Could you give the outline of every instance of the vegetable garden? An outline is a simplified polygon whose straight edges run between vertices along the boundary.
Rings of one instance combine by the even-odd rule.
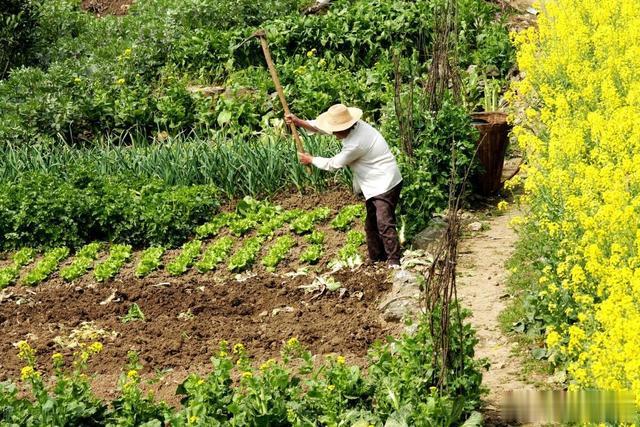
[[[485,0],[335,0],[319,12],[307,1],[148,0],[136,2],[117,16],[94,16],[91,11],[104,11],[108,2],[68,0],[8,0],[0,11],[0,111],[0,351],[0,425],[162,425],[309,426],[458,425],[480,408],[483,361],[474,360],[475,333],[456,304],[430,302],[429,311],[406,326],[382,320],[379,305],[394,286],[394,271],[366,262],[363,202],[348,190],[349,173],[308,172],[298,162],[258,45],[247,38],[258,28],[265,29],[292,112],[310,119],[337,101],[359,106],[388,141],[404,175],[398,226],[406,246],[434,215],[448,208],[473,160],[478,137],[468,113],[495,105],[513,73],[515,55],[506,26],[507,11]],[[449,25],[457,79],[434,101],[429,93],[430,75],[441,42],[443,21]],[[305,148],[315,155],[329,156],[340,150],[340,142],[322,135],[303,135]]]

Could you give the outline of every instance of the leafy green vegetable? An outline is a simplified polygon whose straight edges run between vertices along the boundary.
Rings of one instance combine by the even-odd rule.
[[[217,265],[223,262],[229,255],[232,249],[234,241],[231,237],[227,236],[220,238],[212,244],[206,249],[202,258],[199,262],[196,263],[196,267],[200,273],[204,273],[215,269]]]
[[[366,242],[366,238],[364,233],[360,231],[356,230],[350,230],[347,234],[347,243],[348,245],[352,245],[356,247],[358,247],[362,245]]]
[[[345,231],[343,230],[347,230],[358,217],[363,218],[366,214],[366,210],[364,205],[359,204],[357,205],[349,205],[342,208],[331,223],[331,226],[335,229]]]
[[[255,261],[256,258],[262,247],[263,239],[258,237],[252,237],[245,240],[242,246],[231,258],[228,265],[228,270],[236,272],[241,272],[251,267]]]
[[[94,277],[100,282],[101,282],[114,277],[121,269],[132,255],[132,247],[129,245],[115,244],[111,246],[108,258],[95,266],[94,271]]]
[[[0,269],[0,289],[1,289],[15,282],[18,278],[22,267],[32,262],[36,254],[35,250],[31,248],[23,248],[15,253],[12,257],[13,264],[9,266]]]
[[[311,231],[316,223],[326,219],[331,214],[331,209],[326,207],[321,207],[313,210],[302,215],[296,219],[291,223],[291,229],[297,234],[303,234]]]
[[[265,266],[268,271],[275,271],[275,267],[284,259],[292,247],[296,246],[296,240],[292,236],[286,235],[278,238],[269,250],[268,252],[262,260],[262,264]]]
[[[299,208],[295,208],[295,209],[285,211],[282,215],[285,222],[290,222],[301,216],[305,213],[305,211]]]
[[[300,256],[300,260],[309,264],[315,264],[323,257],[324,253],[323,245],[319,244],[312,244],[304,250]]]
[[[137,303],[133,303],[130,307],[126,315],[121,318],[122,323],[128,323],[134,321],[145,321],[145,316],[141,309]]]
[[[43,258],[37,263],[31,271],[29,271],[24,280],[24,283],[28,285],[33,286],[47,279],[56,269],[61,261],[69,255],[69,249],[66,247],[62,247],[53,249],[45,253]]]
[[[358,249],[362,245],[366,242],[365,234],[360,231],[356,230],[350,230],[347,234],[347,242],[338,252],[338,259],[350,266],[354,266],[362,263],[362,257]]]
[[[200,254],[202,245],[202,241],[198,240],[193,240],[182,245],[182,252],[171,262],[167,265],[166,269],[171,275],[178,276],[185,273],[193,264]]]
[[[211,221],[200,226],[196,228],[196,234],[199,238],[214,237],[220,232],[220,230],[229,224],[229,222],[237,218],[237,214],[233,213],[222,213],[214,217]]]
[[[15,265],[21,267],[25,266],[33,261],[36,255],[36,251],[31,248],[22,248],[13,255],[12,259]]]
[[[315,230],[310,234],[305,237],[308,243],[320,245],[324,243],[326,237],[326,233],[323,232],[318,230]]]
[[[228,225],[230,230],[232,234],[239,237],[244,235],[256,227],[257,223],[256,221],[250,218],[241,218],[231,221]]]
[[[97,257],[101,247],[100,243],[95,242],[83,246],[76,254],[75,258],[71,264],[65,267],[60,270],[60,275],[65,281],[70,282],[84,275],[90,269]]]
[[[141,258],[136,268],[135,275],[140,278],[145,277],[152,272],[156,270],[160,267],[161,263],[161,259],[165,252],[165,248],[158,246],[150,247],[143,251]]]

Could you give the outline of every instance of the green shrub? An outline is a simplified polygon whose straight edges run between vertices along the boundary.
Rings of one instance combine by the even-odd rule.
[[[25,174],[15,182],[0,183],[0,233],[2,250],[22,246],[53,246],[62,244],[77,247],[92,241],[115,241],[140,246],[151,244],[177,245],[190,236],[195,226],[204,222],[218,207],[218,191],[212,186],[170,186],[156,180],[143,182],[123,177],[113,178],[78,173],[67,179],[47,174]]]
[[[0,5],[0,80],[4,79],[10,70],[16,67],[27,65],[31,62],[32,53],[31,51],[36,41],[36,28],[38,24],[38,1],[34,0],[4,0]]]

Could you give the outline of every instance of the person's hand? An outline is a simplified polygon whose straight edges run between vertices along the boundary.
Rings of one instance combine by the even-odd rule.
[[[304,153],[298,152],[298,156],[300,163],[304,165],[308,165],[312,163],[313,157],[310,155],[306,153]]]
[[[291,114],[285,114],[285,122],[289,125],[293,124],[297,126],[298,126],[299,120],[295,115],[290,113]]]

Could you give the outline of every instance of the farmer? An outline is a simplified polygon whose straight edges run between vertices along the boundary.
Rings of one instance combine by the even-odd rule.
[[[286,122],[303,128],[310,132],[332,135],[342,141],[342,151],[332,158],[315,157],[304,153],[298,153],[299,161],[305,165],[311,164],[318,168],[329,171],[333,171],[349,165],[353,173],[353,185],[355,193],[363,193],[367,212],[365,225],[369,257],[372,262],[386,261],[390,266],[395,267],[400,265],[401,248],[396,227],[396,217],[395,212],[402,186],[402,178],[395,158],[382,135],[370,125],[362,120],[362,110],[337,103],[315,120],[305,121],[292,114],[285,117]]]

